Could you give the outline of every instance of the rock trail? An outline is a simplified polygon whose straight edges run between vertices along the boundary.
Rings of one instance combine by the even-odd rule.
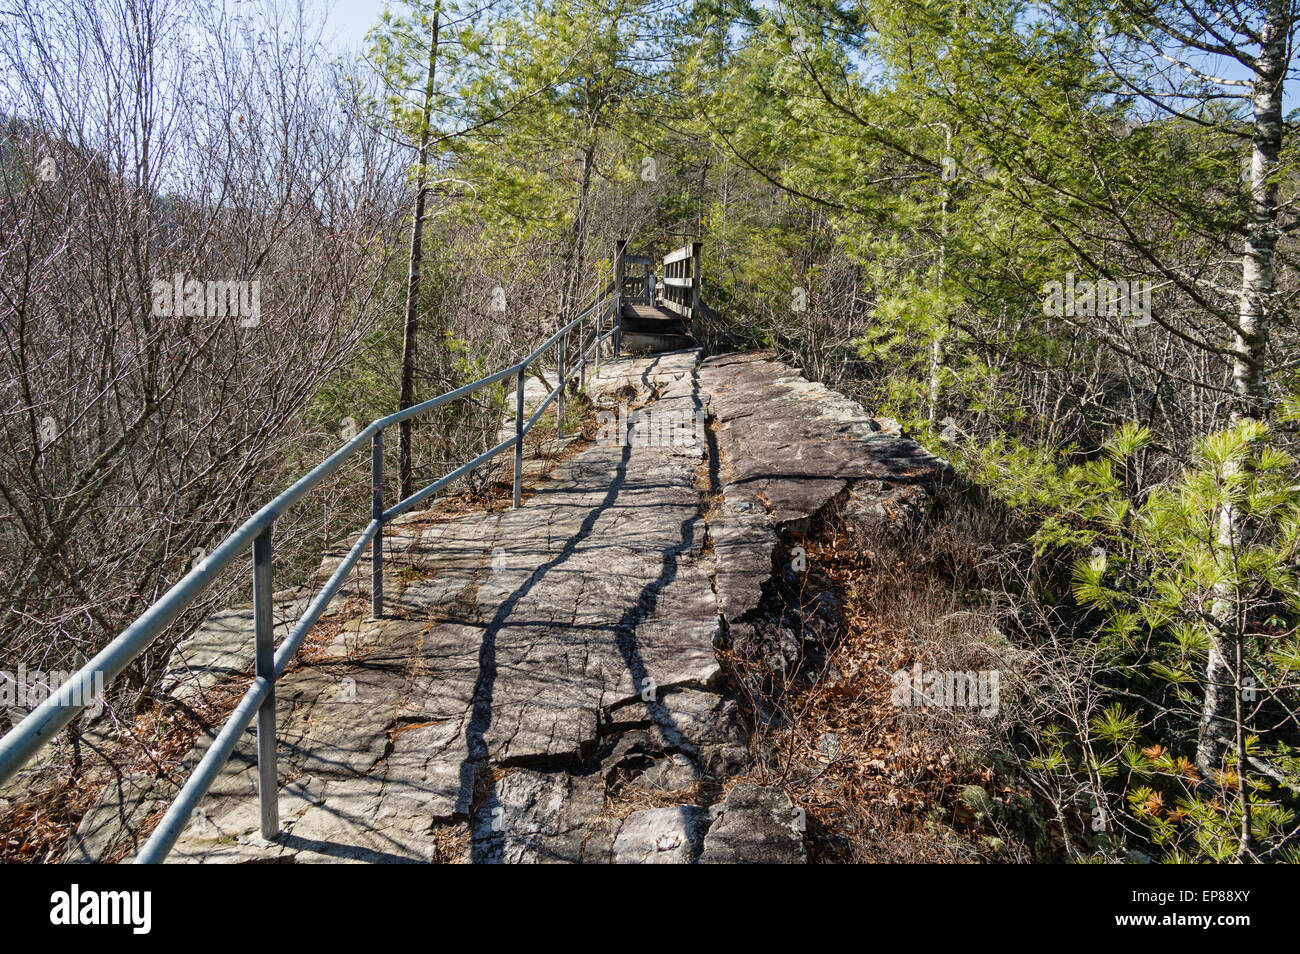
[[[745,719],[716,652],[726,644],[770,661],[774,671],[793,665],[800,637],[772,601],[773,582],[788,569],[787,533],[806,528],[831,501],[851,496],[878,499],[931,481],[946,465],[911,441],[883,430],[861,407],[761,352],[703,360],[695,350],[609,362],[588,384],[599,410],[642,406],[630,441],[609,440],[613,415],[603,415],[604,434],[533,482],[522,509],[454,516],[409,515],[386,530],[388,616],[377,621],[362,614],[368,575],[356,572],[326,617],[339,633],[328,647],[278,684],[282,836],[270,844],[258,838],[253,736],[248,735],[169,859],[206,863],[263,861],[669,863],[804,860],[800,815],[780,790],[725,781],[751,770]],[[184,698],[249,668],[252,618],[244,607],[209,618],[176,652],[165,685]],[[132,778],[109,787],[78,830],[68,860],[93,860],[128,838],[176,790],[171,782]],[[646,425],[704,419],[711,424],[695,443],[657,438],[686,433]],[[277,610],[286,622],[305,604],[287,593]],[[543,386],[530,380],[525,400],[538,400]]]

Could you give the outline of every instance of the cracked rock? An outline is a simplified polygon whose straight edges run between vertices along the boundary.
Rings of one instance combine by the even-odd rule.
[[[635,811],[624,820],[613,843],[613,862],[617,864],[690,864],[698,857],[709,822],[708,810],[695,806],[676,806]]]
[[[801,864],[807,861],[802,836],[802,813],[794,809],[785,793],[779,789],[743,783],[736,786],[729,792],[720,812],[707,833],[699,863],[708,864],[747,863],[778,864]]]
[[[527,498],[519,510],[457,514],[409,514],[384,529],[386,618],[369,618],[367,561],[349,576],[326,621],[336,628],[277,683],[281,837],[270,844],[259,839],[254,733],[247,732],[171,856],[175,861],[414,862],[428,860],[439,838],[465,839],[470,861],[668,863],[804,860],[798,814],[780,790],[737,784],[716,811],[688,804],[632,811],[617,795],[636,788],[673,801],[694,801],[750,766],[748,719],[726,683],[716,650],[723,645],[767,662],[769,683],[817,675],[821,649],[836,633],[839,609],[792,569],[790,547],[834,503],[844,502],[864,519],[890,519],[927,506],[921,485],[942,470],[944,462],[871,420],[861,407],[762,352],[702,359],[697,350],[605,363],[587,384],[599,407],[638,409],[644,421],[712,419],[705,441],[576,442],[559,462],[529,459]],[[238,606],[213,615],[172,656],[165,685],[186,699],[251,671],[251,610]],[[173,789],[130,777],[106,790],[83,822],[77,849],[86,860],[134,842],[143,821]],[[277,593],[277,639],[286,634],[308,597]],[[328,553],[313,580],[318,587],[343,556]],[[524,399],[537,402],[546,389],[529,378]],[[192,767],[202,743],[183,762]]]

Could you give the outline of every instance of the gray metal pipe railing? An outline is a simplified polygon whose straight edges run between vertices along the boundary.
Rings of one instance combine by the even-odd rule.
[[[380,522],[372,520],[322,590],[314,599],[275,654],[273,678],[259,676],[249,688],[137,856],[136,863],[158,863],[164,859],[188,824],[191,816],[229,758],[239,738],[257,714],[263,710],[262,703],[273,698],[273,681],[283,674],[306,635],[316,623],[337,590],[360,558],[366,547],[381,531]],[[259,798],[263,787],[259,762]]]
[[[368,545],[372,547],[371,592],[373,616],[383,616],[383,525],[507,449],[514,448],[513,506],[521,506],[522,440],[557,397],[563,414],[565,387],[572,375],[565,352],[570,330],[579,328],[580,348],[586,348],[585,323],[594,314],[596,327],[592,349],[579,351],[578,378],[585,385],[587,357],[594,351],[598,368],[600,343],[613,335],[616,353],[621,322],[621,301],[618,289],[608,290],[516,364],[424,402],[376,420],[254,514],[123,631],[0,740],[0,785],[10,779],[94,700],[95,689],[112,683],[245,549],[253,550],[254,640],[254,680],[137,857],[140,864],[164,860],[254,717],[258,718],[258,773],[262,836],[272,839],[279,833],[276,772],[275,684]],[[371,446],[371,520],[319,593],[313,599],[277,651],[273,646],[273,531],[274,521],[369,442]],[[386,428],[515,376],[515,434],[388,509],[383,508],[383,432]],[[529,366],[558,341],[560,345],[556,386],[526,422],[523,417],[525,376]],[[614,331],[601,335],[602,308],[612,303]]]

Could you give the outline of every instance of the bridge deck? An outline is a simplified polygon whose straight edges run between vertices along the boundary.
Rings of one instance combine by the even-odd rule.
[[[622,309],[622,348],[630,353],[674,351],[694,345],[688,322],[669,311],[660,307],[642,304],[623,304]]]

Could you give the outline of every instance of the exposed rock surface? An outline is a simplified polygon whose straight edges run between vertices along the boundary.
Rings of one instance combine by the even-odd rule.
[[[698,857],[709,822],[707,809],[694,806],[675,806],[634,812],[625,819],[614,842],[612,860],[615,864],[684,864],[694,862]]]
[[[894,503],[910,505],[909,516],[925,508],[928,498],[923,487],[949,469],[947,463],[871,418],[859,404],[804,377],[765,351],[716,357],[703,362],[699,374],[700,389],[706,393],[714,428],[712,440],[713,481],[726,497],[719,514],[709,522],[717,560],[716,586],[719,606],[732,648],[769,677],[765,683],[748,685],[751,696],[761,696],[805,671],[813,671],[828,630],[835,627],[837,610],[827,593],[810,597],[799,584],[806,561],[792,535],[809,530],[815,517],[837,501],[856,514],[868,514],[881,530],[894,525]]]
[[[862,408],[763,354],[701,359],[690,351],[607,363],[588,386],[600,409],[641,408],[642,420],[711,421],[698,440],[659,440],[669,429],[635,429],[631,440],[600,438],[543,473],[537,467],[522,509],[448,517],[412,514],[386,530],[388,615],[379,621],[365,616],[366,573],[357,571],[331,608],[338,633],[329,647],[277,685],[283,835],[269,845],[258,838],[253,736],[250,731],[170,857],[176,861],[411,861],[662,863],[804,860],[799,814],[781,791],[726,781],[751,769],[745,714],[727,686],[716,651],[725,640],[771,661],[772,671],[794,671],[833,605],[782,609],[777,592],[792,571],[788,539],[837,499],[884,508],[900,491],[939,474],[944,464],[910,441],[881,431]],[[225,678],[251,671],[251,621],[245,608],[215,615],[177,651],[167,677],[171,692],[188,698]],[[175,791],[174,783],[132,778],[104,795],[85,821],[70,857],[97,858]],[[286,630],[306,603],[289,593],[277,608]],[[530,380],[526,399],[539,400],[545,388]],[[324,561],[318,581],[337,564],[337,553]]]
[[[731,789],[707,833],[699,863],[711,864],[753,863],[770,864],[797,864],[805,862],[806,856],[802,838],[804,827],[802,812],[792,806],[787,795],[780,789],[741,783]]]

